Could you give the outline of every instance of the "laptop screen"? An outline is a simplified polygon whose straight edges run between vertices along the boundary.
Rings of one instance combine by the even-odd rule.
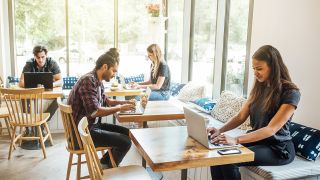
[[[52,72],[24,72],[24,80],[25,88],[34,88],[38,87],[39,84],[44,86],[44,88],[48,90],[49,89],[53,89],[53,76]]]

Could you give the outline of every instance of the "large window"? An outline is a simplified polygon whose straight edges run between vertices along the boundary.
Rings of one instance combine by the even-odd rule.
[[[215,45],[216,24],[217,0],[200,0],[195,2],[194,15],[194,37],[193,42],[192,65],[192,80],[202,84],[205,84],[206,88],[206,96],[211,97],[213,89],[213,75],[214,67]]]
[[[249,0],[237,1],[239,0],[230,0],[230,10],[229,27],[227,57],[226,70],[225,89],[241,95],[243,94],[245,71],[245,64],[247,36],[248,19],[249,7]]]
[[[81,75],[92,70],[94,68],[95,62],[100,55],[108,50],[109,48],[114,46],[114,6],[113,1],[105,0],[94,1],[84,0],[69,0],[69,65],[69,69],[70,75],[80,76]],[[65,66],[66,60],[62,56],[65,49],[61,49],[57,51],[63,53],[57,54],[62,57],[55,58],[60,60],[58,61]]]
[[[14,13],[15,21],[15,29],[16,55],[17,57],[16,66],[17,67],[16,72],[19,77],[21,73],[26,61],[33,57],[32,49],[35,45],[39,44],[46,45],[49,50],[49,55],[51,55],[51,51],[58,49],[65,48],[65,38],[66,40],[65,31],[66,28],[65,23],[65,5],[64,0],[44,0],[40,1],[28,0],[15,0],[15,9]]]
[[[148,13],[146,7],[148,1],[146,0],[126,1],[128,0],[119,0],[119,23],[118,32],[120,55],[120,60],[119,73],[125,75],[134,75],[138,74],[142,72],[146,75],[148,75],[150,63],[146,57],[147,51],[146,53],[147,46],[151,43],[149,39],[151,32],[148,31]]]
[[[171,80],[174,82],[180,82],[181,80],[181,72],[182,58],[182,54],[183,24],[183,10],[184,2],[180,0],[171,0],[169,1],[168,2],[168,25],[167,34],[168,38],[167,51],[167,61],[171,71]]]

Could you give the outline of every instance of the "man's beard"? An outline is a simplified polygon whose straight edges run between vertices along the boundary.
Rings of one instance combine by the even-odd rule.
[[[109,77],[107,73],[104,73],[103,75],[103,79],[108,82],[109,82],[112,77]]]

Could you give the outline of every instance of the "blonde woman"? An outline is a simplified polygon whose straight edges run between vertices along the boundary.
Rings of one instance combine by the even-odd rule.
[[[168,100],[170,95],[169,90],[171,77],[169,68],[167,64],[163,59],[160,47],[156,44],[150,44],[147,49],[148,57],[151,61],[151,65],[150,78],[149,80],[141,83],[137,83],[135,82],[131,83],[132,86],[138,88],[144,88],[149,87],[152,91],[149,100],[153,101],[160,100]]]

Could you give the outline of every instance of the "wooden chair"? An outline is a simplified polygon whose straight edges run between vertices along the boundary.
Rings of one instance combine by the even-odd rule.
[[[0,135],[3,135],[3,129],[8,129],[7,130],[10,138],[11,136],[11,134],[12,128],[9,123],[9,113],[6,106],[5,107],[5,103],[3,101],[3,97],[1,93],[0,94],[0,119],[4,119],[6,126],[5,128],[1,126],[3,125],[2,124],[0,121]],[[3,81],[0,75],[0,88],[3,88],[4,86]]]
[[[132,179],[147,180],[151,180],[151,178],[148,173],[143,167],[135,165],[120,167],[116,167],[102,171],[101,165],[98,158],[95,147],[94,145],[88,129],[87,126],[88,126],[88,122],[86,117],[83,117],[78,125],[78,129],[84,148],[87,164],[90,177],[91,180],[100,180],[104,179],[113,180],[127,180]]]
[[[61,114],[65,135],[67,142],[66,148],[69,153],[69,159],[66,178],[67,180],[70,178],[70,174],[72,165],[77,165],[77,179],[79,179],[88,178],[89,176],[80,177],[81,175],[81,164],[86,162],[81,162],[81,157],[84,153],[85,154],[82,142],[79,135],[78,130],[72,115],[72,110],[71,106],[62,103],[61,99],[59,97],[57,100]],[[102,156],[104,154],[104,150],[108,150],[109,155],[111,159],[113,160],[113,157],[111,153],[111,147],[98,147],[97,150],[102,152]],[[74,153],[78,156],[78,160],[76,163],[72,163]],[[112,160],[114,167],[116,165]]]
[[[5,101],[8,109],[10,120],[9,124],[13,127],[13,132],[11,136],[11,143],[10,145],[8,159],[11,159],[12,150],[16,142],[19,140],[20,145],[22,140],[40,140],[40,142],[44,158],[46,158],[46,152],[44,143],[48,138],[52,146],[53,144],[52,138],[50,132],[46,121],[47,121],[50,115],[49,113],[43,113],[43,109],[42,104],[44,88],[18,89],[13,89],[1,88],[0,91],[4,96]],[[23,137],[23,133],[21,129],[25,127],[34,127],[38,131],[39,137],[35,136],[31,137]],[[47,133],[47,134],[44,138],[41,129],[40,125],[43,125]],[[20,127],[20,132],[17,136],[16,133],[17,127]]]

